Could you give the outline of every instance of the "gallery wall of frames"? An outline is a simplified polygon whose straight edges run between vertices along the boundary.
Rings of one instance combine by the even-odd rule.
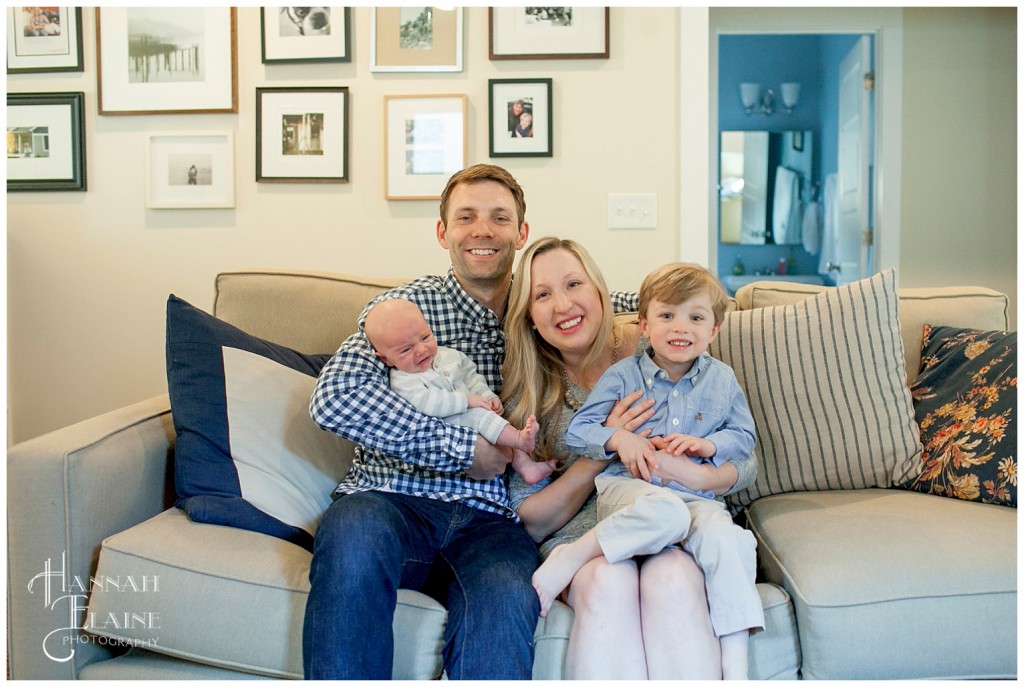
[[[84,71],[83,12],[95,12],[95,104],[98,117],[130,117],[229,114],[254,118],[255,179],[235,179],[235,132],[229,127],[205,131],[147,130],[145,151],[146,207],[152,209],[234,208],[237,183],[331,184],[352,182],[350,140],[366,133],[353,130],[350,101],[361,96],[348,86],[288,83],[257,86],[254,111],[240,110],[237,8],[137,8],[9,7],[8,12],[8,75]],[[468,61],[607,60],[611,52],[608,7],[517,8],[476,8],[487,12],[488,54],[465,55],[465,10],[424,7],[369,8],[369,26],[354,27],[352,7],[260,7],[259,12],[259,57],[264,65],[301,65],[312,74],[352,60],[354,35],[370,43],[368,71],[383,78],[398,74],[430,76],[443,92],[441,74],[463,72]],[[382,96],[383,195],[388,201],[436,199],[447,178],[468,163],[467,93],[395,93]],[[84,132],[85,92],[22,92],[9,80],[7,110],[8,191],[87,191],[88,157]],[[487,103],[477,103],[474,112],[485,113],[489,158],[555,157],[553,78],[530,74],[487,79]]]

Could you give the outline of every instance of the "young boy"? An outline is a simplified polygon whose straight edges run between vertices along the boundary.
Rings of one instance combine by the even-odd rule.
[[[735,525],[723,505],[704,482],[709,468],[751,454],[755,441],[753,418],[733,370],[705,353],[721,327],[729,296],[710,272],[696,265],[672,263],[654,270],[642,283],[639,298],[639,324],[650,345],[644,352],[615,364],[606,371],[567,428],[566,445],[572,449],[592,455],[619,456],[596,480],[599,524],[581,538],[555,549],[533,577],[544,611],[587,560],[603,555],[612,563],[640,555],[652,555],[677,542],[693,556],[704,572],[712,624],[722,646],[723,679],[747,679],[747,643],[750,630],[763,628],[763,610],[755,585],[756,543],[751,533]],[[654,416],[634,432],[602,426],[615,402],[640,388],[655,401]],[[673,462],[671,481],[652,474],[659,467],[659,451],[691,459]]]
[[[391,388],[425,414],[441,418],[450,423],[473,428],[492,444],[513,448],[512,466],[530,485],[552,474],[551,462],[535,462],[529,454],[533,452],[539,426],[534,416],[529,417],[524,428],[518,430],[501,417],[502,404],[468,357],[456,350],[438,345],[430,328],[418,307],[410,301],[402,299],[388,299],[375,304],[366,316],[364,332],[379,358],[391,368],[390,377]]]

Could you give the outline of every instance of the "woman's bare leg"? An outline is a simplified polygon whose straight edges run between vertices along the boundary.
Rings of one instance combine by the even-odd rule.
[[[601,680],[616,679],[646,680],[648,676],[640,620],[638,577],[637,566],[631,559],[610,565],[602,556],[585,564],[574,577],[569,588],[568,605],[574,609],[575,618],[569,639],[565,671],[567,679]]]
[[[712,631],[703,573],[690,555],[677,548],[669,548],[645,560],[640,568],[640,601],[645,653],[650,679],[722,679],[720,643]]]

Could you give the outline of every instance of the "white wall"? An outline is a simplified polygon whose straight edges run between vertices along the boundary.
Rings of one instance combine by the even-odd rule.
[[[904,91],[901,282],[905,286],[978,283],[1011,294],[1017,294],[1017,69],[1017,8],[949,8],[941,10],[913,8],[904,10]],[[1015,315],[1010,327],[1016,328]]]
[[[509,168],[526,189],[532,236],[556,234],[579,239],[592,250],[614,288],[634,288],[654,264],[678,255],[678,9],[611,9],[610,60],[489,61],[486,8],[465,9],[465,69],[457,74],[377,74],[369,72],[369,8],[354,9],[353,63],[298,66],[261,64],[258,8],[238,9],[239,114],[235,115],[97,116],[94,10],[84,10],[85,72],[80,74],[10,75],[8,91],[85,91],[87,193],[8,193],[8,386],[11,441],[18,441],[165,391],[163,305],[170,291],[208,310],[212,304],[214,275],[221,270],[248,267],[297,267],[382,276],[410,276],[446,270],[448,257],[433,238],[437,201],[384,201],[381,169],[382,99],[385,94],[467,93],[469,102],[469,162],[488,161],[487,80],[491,78],[552,77],[554,90],[554,158],[496,158],[491,161]],[[256,86],[345,85],[351,91],[350,184],[256,184],[254,159],[255,91]],[[148,132],[232,129],[236,145],[236,208],[229,210],[146,210],[144,196],[144,149]],[[629,232],[607,230],[607,193],[652,192],[658,195],[659,225],[656,230]],[[631,260],[621,259],[627,244]]]
[[[93,10],[85,10],[85,73],[8,76],[10,92],[85,91],[89,191],[82,193],[13,193],[7,195],[9,440],[19,441],[165,391],[163,307],[170,291],[208,310],[212,303],[214,275],[221,270],[249,267],[297,267],[383,276],[404,276],[445,270],[446,256],[433,239],[437,202],[383,201],[380,158],[382,96],[386,94],[467,93],[469,100],[470,161],[487,161],[487,78],[548,77],[554,78],[554,158],[493,159],[513,171],[526,190],[533,237],[551,233],[579,239],[593,251],[613,288],[634,288],[653,265],[675,258],[698,259],[707,253],[708,142],[700,140],[708,130],[707,8],[611,8],[611,60],[489,62],[487,58],[487,11],[481,7],[466,10],[465,70],[458,74],[370,74],[368,8],[354,11],[354,62],[346,65],[261,65],[258,9],[242,7],[238,13],[240,111],[237,115],[97,117]],[[902,286],[974,283],[1016,294],[1016,9],[907,9],[904,18],[902,242],[898,272]],[[256,86],[347,85],[351,90],[351,182],[343,185],[258,184],[254,183],[254,92]],[[145,210],[143,147],[148,131],[234,130],[237,204],[233,210]],[[659,196],[659,226],[654,231],[616,232],[606,229],[607,193],[652,192]]]

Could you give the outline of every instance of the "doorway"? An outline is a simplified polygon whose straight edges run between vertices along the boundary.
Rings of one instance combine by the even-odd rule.
[[[719,141],[719,37],[736,34],[844,34],[855,33],[869,35],[874,43],[876,69],[874,109],[874,141],[870,154],[874,161],[869,182],[873,194],[870,225],[874,230],[870,238],[872,271],[898,267],[899,250],[902,58],[902,11],[898,9],[820,8],[777,8],[761,9],[711,8],[709,12],[709,96],[708,141]],[[707,264],[721,273],[719,254],[719,195],[716,186],[720,171],[717,145],[712,145],[709,156],[708,231],[708,249]]]

